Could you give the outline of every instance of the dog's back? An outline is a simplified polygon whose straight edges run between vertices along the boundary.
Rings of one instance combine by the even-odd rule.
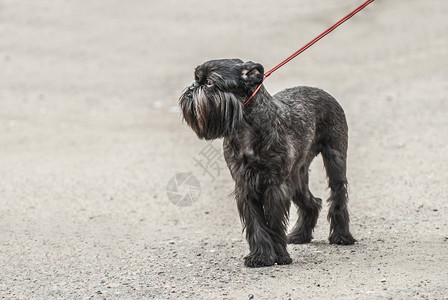
[[[273,96],[274,101],[279,101],[291,109],[291,114],[295,112],[300,113],[300,118],[303,122],[308,117],[315,120],[318,123],[326,123],[330,122],[334,125],[338,123],[346,125],[345,115],[342,108],[335,98],[323,90],[318,88],[305,86],[297,86],[299,87],[290,88],[280,91]]]

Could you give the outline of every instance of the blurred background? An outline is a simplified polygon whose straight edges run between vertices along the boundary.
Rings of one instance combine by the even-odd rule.
[[[315,244],[290,248],[295,263],[289,267],[249,270],[242,267],[242,259],[247,250],[234,202],[229,194],[233,184],[221,154],[221,141],[203,142],[183,123],[177,104],[181,91],[193,81],[193,68],[207,60],[217,58],[237,58],[259,62],[268,70],[362,3],[351,0],[212,1],[197,0],[187,1],[23,1],[1,0],[0,5],[0,269],[0,295],[9,298],[168,298],[172,297],[244,299],[250,292],[261,299],[307,297],[417,297],[442,298],[447,296],[448,226],[448,167],[447,162],[448,120],[448,2],[441,0],[376,1],[274,74],[264,84],[272,94],[290,86],[305,85],[320,87],[338,99],[346,113],[350,128],[349,173],[351,192],[352,231],[360,243],[353,248],[330,247],[327,243],[328,226],[325,207],[315,232]],[[174,205],[166,195],[168,181],[181,172],[192,172],[200,183],[200,196],[186,208]],[[316,196],[327,197],[325,175],[319,157],[312,167],[311,188]],[[210,146],[216,153],[214,167],[202,168],[197,160]]]

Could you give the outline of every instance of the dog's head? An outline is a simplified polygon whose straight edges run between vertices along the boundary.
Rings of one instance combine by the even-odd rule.
[[[240,123],[243,119],[243,104],[250,96],[263,79],[264,70],[262,65],[250,61],[245,63],[238,59],[221,59],[206,62],[195,69],[195,80],[191,86],[187,87],[185,91],[180,97],[179,104],[183,114],[183,118],[198,136],[199,138],[209,140],[231,135],[237,131]]]

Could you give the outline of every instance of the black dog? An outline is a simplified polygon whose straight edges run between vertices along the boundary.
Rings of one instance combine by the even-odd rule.
[[[321,199],[314,197],[308,188],[308,172],[310,164],[314,157],[321,153],[327,173],[331,194],[329,200],[330,244],[350,245],[356,242],[349,230],[349,216],[347,208],[347,194],[346,163],[348,130],[344,113],[341,107],[333,97],[320,89],[308,87],[298,87],[285,90],[271,96],[263,86],[251,101],[243,107],[244,103],[262,81],[264,70],[261,64],[234,59],[210,60],[195,69],[195,80],[192,86],[188,87],[180,98],[180,105],[185,121],[202,140],[225,138],[223,143],[225,159],[235,182],[235,195],[239,212],[250,248],[250,254],[245,257],[245,265],[249,267],[269,266],[275,264],[290,264],[292,261],[286,249],[287,243],[310,243],[321,205]],[[286,232],[291,199],[298,208],[299,217],[291,233],[287,237]]]

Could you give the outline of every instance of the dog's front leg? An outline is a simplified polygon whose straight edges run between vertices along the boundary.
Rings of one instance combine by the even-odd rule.
[[[246,232],[246,238],[249,244],[250,252],[244,259],[245,266],[250,267],[260,267],[273,265],[277,259],[277,255],[274,247],[274,243],[269,232],[271,231],[268,227],[265,220],[262,202],[261,199],[248,194],[247,191],[244,191],[237,188],[235,192],[239,214],[245,230]]]
[[[246,231],[246,237],[249,244],[250,252],[245,258],[245,265],[249,267],[255,267],[270,266],[275,263],[279,264],[290,264],[292,261],[286,249],[287,244],[286,229],[290,204],[289,197],[289,189],[285,183],[280,185],[272,185],[263,188],[263,192],[258,192],[248,193],[249,189],[247,187],[243,190],[236,189],[236,195],[239,213],[244,227]]]
[[[287,238],[286,234],[289,212],[290,207],[291,191],[287,184],[283,183],[278,185],[271,185],[266,187],[263,193],[263,209],[266,223],[273,242],[274,248],[277,255],[276,263],[279,265],[290,264],[292,261],[287,251]]]

